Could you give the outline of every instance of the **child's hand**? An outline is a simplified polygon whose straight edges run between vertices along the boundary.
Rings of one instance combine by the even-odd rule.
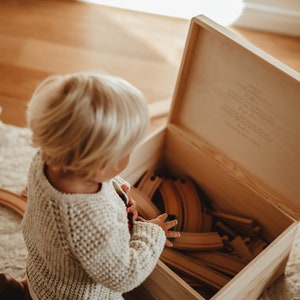
[[[135,201],[130,197],[129,196],[129,200],[128,204],[127,209],[126,208],[128,214],[131,213],[132,215],[132,220],[137,220],[138,216],[137,206]]]
[[[166,218],[167,220],[168,214],[166,213],[160,215],[154,219],[148,220],[146,220],[139,216],[138,219],[139,220],[145,222],[150,222],[155,224],[161,227],[165,232],[167,238],[176,238],[180,237],[180,232],[174,231],[170,231],[170,229],[177,225],[178,221],[176,219],[169,221],[165,222]],[[166,239],[166,246],[171,247],[173,246],[173,244],[170,240]]]

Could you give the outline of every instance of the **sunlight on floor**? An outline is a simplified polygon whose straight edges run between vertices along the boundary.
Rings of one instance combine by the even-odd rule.
[[[121,8],[144,12],[187,19],[197,15],[203,14],[222,25],[227,26],[234,23],[234,21],[238,19],[242,12],[244,7],[243,0],[208,0],[162,0],[158,1],[148,0],[82,0],[80,1],[99,4],[108,6]]]

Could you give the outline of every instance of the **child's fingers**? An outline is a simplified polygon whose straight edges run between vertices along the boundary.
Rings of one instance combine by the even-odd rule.
[[[163,222],[167,219],[168,215],[167,213],[162,213],[164,214],[159,215],[157,218]]]
[[[128,188],[126,184],[122,184],[121,186],[122,190],[126,193],[128,192]]]
[[[135,201],[136,200],[133,200],[130,196],[128,205],[127,210],[127,212],[131,212],[133,213],[136,209],[137,211],[137,205]]]
[[[147,222],[147,220],[140,216],[139,215],[137,219],[138,221]]]
[[[170,240],[166,239],[165,245],[168,247],[172,247],[173,245],[173,244]]]
[[[176,219],[169,221],[165,223],[166,226],[168,230],[176,226],[178,223],[177,219]]]
[[[138,218],[138,212],[136,209],[133,213],[132,211],[133,217],[132,218],[133,220],[137,220]]]
[[[180,237],[180,232],[176,231],[169,231],[166,233],[166,237],[169,238],[176,238]]]
[[[133,213],[136,209],[137,211],[137,207],[134,205],[127,207],[126,210],[128,213]]]
[[[166,240],[165,245],[169,247],[172,247],[173,245],[173,243],[167,238],[179,238],[180,236],[180,232],[174,231],[167,231],[166,234],[167,239]]]

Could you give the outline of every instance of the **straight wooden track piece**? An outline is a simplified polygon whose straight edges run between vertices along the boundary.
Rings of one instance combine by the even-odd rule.
[[[203,287],[204,286],[203,283],[190,276],[189,276],[184,273],[177,271],[176,270],[177,275],[178,275],[187,283],[192,287],[195,289],[199,289]]]
[[[216,270],[229,275],[234,276],[239,272],[247,265],[247,261],[238,258],[219,251],[204,251],[199,252],[188,252],[187,254],[194,258],[199,260],[206,265]]]
[[[183,206],[180,195],[179,195],[174,183],[174,181],[170,179],[164,179],[159,189],[160,192],[162,197],[165,210],[166,213],[171,214],[177,216],[178,223],[177,227],[179,232],[180,230],[181,232],[184,220],[183,219]]]
[[[225,224],[223,222],[219,221],[217,221],[215,225],[218,229],[219,232],[219,230],[223,232],[229,236],[233,238],[234,237],[237,235],[236,232],[235,232]]]
[[[173,247],[174,249],[191,251],[199,251],[218,250],[223,248],[224,246],[224,241],[222,237],[216,232],[197,233],[191,232],[181,232],[180,237],[173,240]]]
[[[165,248],[161,256],[161,260],[166,264],[172,268],[206,284],[211,287],[217,289],[221,289],[224,285],[228,283],[231,278],[217,271],[212,269],[193,258],[186,255],[178,251],[169,248]]]
[[[26,207],[26,198],[22,196],[11,192],[4,189],[0,189],[0,204],[1,204],[8,207],[17,213],[22,217],[24,215]]]
[[[200,198],[197,190],[194,184],[190,178],[185,178],[184,180],[178,179],[174,181],[175,186],[177,189],[178,193],[181,198],[181,201],[183,205],[183,211],[184,215],[183,220],[183,226],[182,230],[189,232],[200,232],[202,224],[202,206]]]
[[[133,186],[129,191],[128,194],[131,197],[135,200],[138,208],[138,213],[143,217],[146,219],[151,219],[155,218],[161,213],[159,210],[146,195]]]
[[[256,225],[255,221],[253,219],[234,215],[232,214],[216,211],[212,211],[213,216],[222,221],[227,225],[229,226],[235,231],[240,234],[246,235],[249,236],[256,236],[260,229],[260,227]]]
[[[155,192],[159,187],[163,180],[163,178],[157,175],[153,171],[149,170],[150,171],[146,171],[139,182],[137,186],[137,188],[141,191],[148,197],[149,197],[151,200]]]

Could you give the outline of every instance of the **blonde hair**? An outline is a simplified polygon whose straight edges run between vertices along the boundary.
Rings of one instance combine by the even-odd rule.
[[[73,172],[80,176],[87,177],[91,176],[95,170],[100,167],[116,167],[120,159],[129,154],[140,141],[146,131],[149,120],[149,115],[145,98],[139,90],[123,79],[102,73],[88,72],[69,74],[62,76],[56,75],[46,78],[36,89],[30,101],[27,112],[28,125],[32,132],[32,144],[40,148],[45,162],[54,167],[60,168],[65,172]]]

